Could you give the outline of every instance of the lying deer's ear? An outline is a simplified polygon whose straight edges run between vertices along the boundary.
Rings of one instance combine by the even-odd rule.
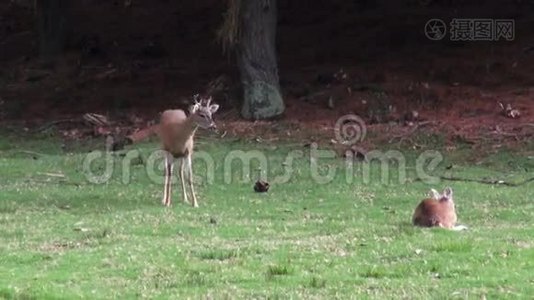
[[[429,192],[429,197],[432,199],[439,200],[441,197],[439,193],[434,189],[431,189]]]
[[[452,200],[453,194],[452,188],[448,187],[446,187],[443,192],[443,197],[444,197],[450,200],[451,198]]]
[[[219,109],[219,105],[217,104],[212,104],[214,105],[210,105],[209,109],[211,113],[212,114],[213,114]]]

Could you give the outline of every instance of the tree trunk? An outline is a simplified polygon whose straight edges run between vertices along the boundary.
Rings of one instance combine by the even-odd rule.
[[[237,52],[238,62],[244,94],[244,101],[241,112],[243,117],[247,119],[266,119],[275,117],[281,115],[284,111],[285,107],[280,90],[275,46],[277,14],[276,0],[242,0],[241,24],[242,24],[241,36]]]
[[[67,5],[73,0],[36,0],[37,26],[39,37],[39,55],[44,59],[51,59],[63,52],[67,33],[67,22],[68,12]]]

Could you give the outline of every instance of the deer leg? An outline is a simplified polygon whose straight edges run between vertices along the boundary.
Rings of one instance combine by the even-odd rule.
[[[162,204],[166,206],[170,206],[171,202],[172,182],[172,175],[174,158],[169,154],[167,153],[165,156],[165,177],[164,190],[164,194],[162,202]]]
[[[183,201],[186,203],[188,203],[187,194],[185,186],[184,177],[184,166],[185,162],[183,158],[180,158],[180,169],[179,173],[182,190],[183,197]]]
[[[189,155],[185,158],[184,158],[187,163],[188,171],[187,169],[188,174],[187,178],[188,184],[190,188],[192,197],[193,198],[192,205],[194,207],[198,207],[198,205],[195,193],[193,181],[192,161],[190,155]]]

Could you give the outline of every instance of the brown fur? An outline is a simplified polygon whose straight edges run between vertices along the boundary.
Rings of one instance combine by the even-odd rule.
[[[140,137],[149,136],[151,132],[157,132],[162,144],[162,149],[165,153],[165,178],[164,193],[162,203],[166,206],[171,206],[172,178],[173,168],[175,160],[177,160],[179,169],[178,171],[182,188],[183,198],[184,202],[188,202],[186,187],[186,181],[189,188],[192,199],[191,203],[194,207],[198,207],[197,201],[194,189],[192,165],[192,157],[195,132],[199,126],[206,129],[213,128],[215,124],[212,119],[212,114],[218,110],[219,106],[215,104],[210,105],[211,97],[204,100],[195,95],[195,104],[191,106],[189,117],[183,110],[177,109],[164,111],[161,116],[159,126],[152,129]]]
[[[193,150],[193,139],[197,127],[194,123],[192,117],[187,118],[185,112],[181,110],[165,110],[161,116],[160,125],[158,132],[162,145],[162,150],[169,152],[176,158],[180,158],[189,155]]]
[[[187,117],[183,110],[165,110],[160,117],[160,123],[137,131],[127,136],[126,139],[128,139],[130,144],[138,143],[154,135],[158,136],[162,145],[162,150],[169,152],[176,158],[187,156],[188,153],[192,153],[194,136],[197,127],[193,124],[193,119]]]
[[[136,143],[148,138],[157,133],[161,143],[161,148],[164,152],[165,164],[165,176],[164,193],[162,202],[166,207],[171,205],[172,180],[174,166],[176,160],[182,189],[182,194],[184,202],[188,202],[186,187],[186,183],[189,188],[192,199],[191,203],[194,207],[198,207],[193,181],[192,158],[194,143],[194,136],[198,127],[206,129],[216,128],[212,116],[218,109],[220,105],[214,104],[210,104],[211,98],[201,98],[198,94],[193,97],[195,102],[190,108],[190,112],[189,117],[182,109],[175,109],[165,110],[161,115],[159,124],[148,127],[135,132],[125,138],[131,144]]]
[[[456,225],[457,219],[454,202],[452,196],[452,191],[448,188],[450,192],[445,191],[443,195],[435,194],[429,198],[425,199],[419,203],[414,212],[412,220],[413,224],[417,226],[428,227],[432,227],[436,226],[451,229]]]

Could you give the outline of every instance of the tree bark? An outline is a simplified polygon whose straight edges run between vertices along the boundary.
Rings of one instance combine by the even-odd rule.
[[[241,81],[243,86],[244,98],[241,114],[245,119],[268,119],[281,115],[284,111],[285,107],[280,90],[275,43],[276,37],[277,13],[276,0],[242,0],[241,21],[242,26],[240,40],[237,53],[238,59],[238,64],[241,76]]]
[[[67,35],[68,17],[68,6],[71,0],[36,0],[37,26],[39,37],[39,55],[44,59],[51,59],[63,53]]]

